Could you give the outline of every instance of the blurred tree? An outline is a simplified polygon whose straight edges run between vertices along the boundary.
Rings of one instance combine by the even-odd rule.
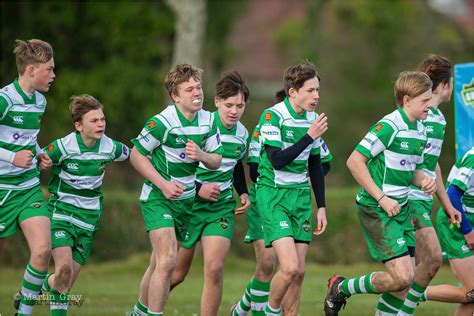
[[[206,26],[206,0],[166,0],[166,2],[176,15],[176,22],[175,27],[176,31],[174,43],[172,66],[181,63],[188,63],[202,68],[202,49],[204,41],[204,37]]]

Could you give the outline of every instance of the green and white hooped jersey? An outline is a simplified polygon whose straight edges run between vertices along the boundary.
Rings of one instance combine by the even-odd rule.
[[[330,162],[333,158],[332,154],[329,149],[322,137],[320,138],[321,140],[320,155],[321,163],[325,163]]]
[[[461,189],[464,193],[462,197],[462,202],[463,208],[465,212],[474,213],[474,147],[472,147],[462,158],[458,160],[452,168],[448,177],[448,185],[454,185]]]
[[[198,163],[186,158],[185,149],[188,139],[194,141],[204,152],[222,154],[222,149],[220,135],[215,122],[214,117],[210,112],[203,110],[198,111],[191,122],[187,120],[175,105],[170,105],[160,113],[149,119],[140,133],[132,142],[140,153],[145,156],[151,156],[151,162],[155,168],[166,181],[176,181],[180,183],[185,187],[185,191],[177,200],[185,199],[194,197],[195,193],[195,187],[196,171]],[[144,184],[140,198],[143,201],[147,200],[152,190],[159,192],[161,191],[147,179]]]
[[[308,129],[317,117],[316,112],[306,112],[299,114],[295,113],[287,98],[285,100],[264,111],[261,116],[259,124],[261,141],[259,172],[258,184],[272,187],[291,188],[309,188],[307,169],[307,162],[310,155],[315,155],[320,154],[320,146],[321,142],[319,138],[305,148],[301,154],[292,162],[283,167],[281,170],[275,170],[271,164],[264,149],[265,145],[286,149],[296,143],[306,134]]]
[[[368,158],[367,166],[371,176],[376,184],[387,196],[398,201],[401,206],[407,203],[408,196],[413,179],[415,170],[422,168],[423,162],[423,153],[426,143],[426,134],[425,127],[421,121],[410,122],[403,109],[398,109],[387,115],[373,126],[355,149],[363,155]],[[365,189],[361,188],[357,195],[357,200],[359,204],[370,207],[378,207],[378,203]]]
[[[46,100],[44,96],[36,91],[31,98],[24,93],[16,80],[11,84],[6,86],[0,90],[0,149],[6,150],[12,152],[11,157],[13,160],[13,154],[22,150],[29,150],[33,152],[34,156],[31,167],[25,169],[14,166],[10,161],[0,160],[0,189],[5,190],[21,190],[30,188],[39,184],[39,171],[36,158],[37,153],[37,138],[40,128],[41,120],[44,114],[46,107]]]
[[[48,185],[48,190],[52,195],[48,202],[49,207],[53,212],[53,220],[60,220],[69,222],[81,228],[92,231],[96,229],[102,212],[102,195],[101,188],[106,168],[108,164],[114,161],[123,161],[129,158],[130,151],[128,147],[121,142],[115,141],[105,135],[91,148],[86,146],[78,132],[74,132],[60,139],[53,141],[45,150],[53,162],[52,175]]]
[[[220,168],[216,170],[211,170],[205,167],[201,161],[196,172],[197,181],[201,183],[216,183],[219,185],[222,197],[223,193],[232,196],[233,172],[237,162],[242,160],[247,152],[249,136],[248,131],[242,123],[238,122],[229,130],[223,125],[217,111],[212,114],[219,130],[222,149],[222,160]]]
[[[430,108],[427,119],[422,122],[426,126],[427,142],[424,151],[423,169],[426,175],[436,180],[436,166],[440,156],[446,128],[446,121],[440,109]],[[424,192],[418,187],[412,185],[409,196],[409,200],[426,200],[431,201],[434,197]]]

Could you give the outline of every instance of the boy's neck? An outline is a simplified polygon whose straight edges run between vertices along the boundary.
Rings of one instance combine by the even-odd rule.
[[[432,94],[432,102],[431,107],[436,108],[434,109],[438,109],[439,105],[443,102],[440,95],[434,94]]]
[[[193,121],[194,118],[196,114],[196,112],[193,112],[185,110],[184,108],[177,103],[176,104],[176,105],[178,109],[181,113],[189,122]]]
[[[24,77],[26,76],[19,76],[18,81],[18,83],[21,88],[26,94],[33,95],[35,91],[35,90],[32,86],[27,78]]]
[[[97,140],[97,139],[87,137],[81,133],[80,134],[81,138],[83,142],[86,147],[91,148],[96,144]]]

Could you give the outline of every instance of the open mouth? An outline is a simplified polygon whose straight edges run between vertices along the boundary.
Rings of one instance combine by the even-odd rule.
[[[199,98],[192,100],[192,103],[195,104],[199,104],[203,101],[202,100],[201,98]]]

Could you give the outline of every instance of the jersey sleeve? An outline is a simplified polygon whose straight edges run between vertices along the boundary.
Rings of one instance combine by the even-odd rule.
[[[386,149],[391,143],[395,135],[395,130],[390,124],[380,121],[372,127],[355,149],[367,158],[372,159]]]
[[[210,129],[209,133],[205,139],[203,145],[203,150],[208,153],[218,154],[222,154],[223,152],[223,148],[221,144],[220,133],[220,132],[216,124],[214,119],[212,117],[210,124]]]
[[[260,132],[258,124],[253,131],[252,135],[249,138],[248,152],[248,156],[247,163],[257,163],[259,162],[260,150],[261,149],[260,142]]]
[[[130,151],[129,147],[126,145],[120,142],[114,140],[115,147],[116,149],[114,155],[114,161],[125,161],[125,160],[129,159]]]
[[[315,139],[312,144],[311,146],[310,155],[316,155],[321,154],[321,148],[323,141],[321,137]]]
[[[59,164],[60,161],[62,156],[62,152],[60,148],[60,145],[58,140],[54,140],[54,141],[44,148],[43,147],[43,152],[47,154],[52,161],[52,163],[56,165]]]
[[[474,185],[474,156],[471,155],[464,159],[462,162],[458,172],[456,178],[455,177],[451,183],[451,184],[456,186],[460,189],[465,192],[469,190],[468,189]]]
[[[1,95],[0,96],[0,122],[2,121],[6,114],[9,104],[7,100]]]
[[[321,163],[326,163],[331,161],[333,157],[327,145],[323,139],[321,137],[321,154],[320,152],[321,158]]]
[[[259,123],[260,129],[261,145],[263,146],[267,145],[275,147],[282,148],[281,130],[280,117],[272,111],[267,109],[261,115]]]
[[[144,127],[140,133],[137,137],[131,140],[132,143],[141,154],[145,156],[149,156],[153,151],[163,143],[166,130],[166,128],[162,122],[155,116],[147,121]]]

